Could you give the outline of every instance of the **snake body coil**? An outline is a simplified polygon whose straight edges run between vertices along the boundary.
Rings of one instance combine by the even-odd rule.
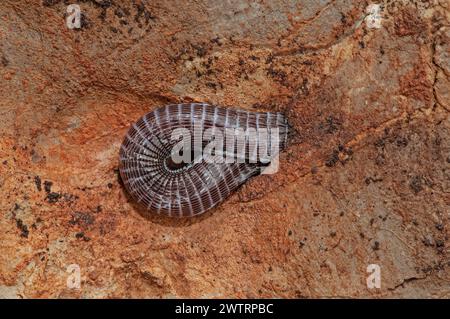
[[[245,162],[237,161],[230,163],[209,163],[201,156],[190,163],[176,164],[171,161],[172,151],[176,142],[172,140],[171,135],[176,128],[183,128],[194,134],[196,128],[203,132],[209,129],[241,129],[246,132],[249,128],[270,132],[277,129],[279,136],[279,151],[286,146],[288,133],[288,122],[281,113],[261,112],[252,112],[244,110],[224,108],[206,104],[191,103],[167,105],[156,109],[142,117],[131,126],[121,146],[119,170],[126,189],[136,201],[152,211],[178,217],[198,215],[215,206],[226,198],[243,183],[251,177],[258,174],[265,165],[258,160],[254,162],[249,161],[251,150],[254,145],[250,143],[250,139],[246,135],[244,141],[244,152]],[[201,147],[205,146],[204,140]]]

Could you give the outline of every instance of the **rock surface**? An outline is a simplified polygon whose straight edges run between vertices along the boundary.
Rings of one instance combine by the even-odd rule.
[[[450,297],[449,224],[450,201],[449,6],[447,1],[384,1],[380,7],[381,27],[371,26],[368,1],[188,1],[139,1],[87,0],[78,2],[82,13],[80,30],[66,27],[67,0],[26,1],[6,0],[0,2],[0,296],[16,298],[209,297]],[[202,216],[187,220],[170,219],[146,213],[131,202],[118,178],[118,150],[128,126],[146,112],[166,103],[202,101],[218,105],[285,112],[297,132],[290,146],[282,155],[278,174],[255,177],[221,205]],[[381,288],[367,288],[368,265],[377,264],[381,272]],[[67,284],[79,268],[81,280],[79,289]]]

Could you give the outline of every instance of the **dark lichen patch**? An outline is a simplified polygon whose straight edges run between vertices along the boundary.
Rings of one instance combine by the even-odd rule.
[[[334,150],[333,152],[328,158],[325,163],[326,166],[328,167],[332,167],[336,165],[336,164],[339,160],[339,152],[338,150]]]
[[[120,19],[130,15],[130,12],[128,8],[126,8],[118,6],[114,10],[114,15],[118,18]]]
[[[72,217],[70,221],[69,220],[69,224],[74,226],[76,225],[84,227],[88,226],[93,224],[95,220],[95,217],[89,213],[87,212],[75,211],[77,212],[72,213]]]
[[[20,236],[26,238],[28,238],[29,232],[28,226],[22,221],[22,219],[17,217],[17,212],[22,209],[20,205],[17,203],[16,202],[12,211],[12,217],[15,221],[16,222],[16,226],[20,231]]]
[[[78,239],[83,239],[85,241],[90,241],[90,237],[86,236],[84,232],[79,232],[75,234],[75,237]]]
[[[136,14],[134,17],[135,22],[139,23],[141,22],[141,18],[144,18],[145,19],[145,23],[147,24],[151,21],[149,20],[154,20],[156,17],[152,15],[150,11],[148,10],[143,2],[139,2],[141,3],[134,3],[134,7],[136,8]]]
[[[16,221],[16,225],[17,227],[21,232],[20,236],[26,238],[28,238],[29,232],[27,225],[24,224],[22,220],[17,218]]]
[[[415,194],[417,194],[421,191],[423,190],[423,180],[421,176],[414,176],[411,180],[409,185],[411,189],[412,189]]]
[[[319,129],[323,131],[327,134],[332,134],[339,130],[342,125],[342,122],[337,118],[331,115],[326,117],[325,121],[319,124]]]
[[[282,85],[286,87],[290,86],[289,85],[288,77],[287,73],[283,70],[274,68],[273,65],[269,65],[271,66],[266,70],[268,76],[272,77],[273,79]]]

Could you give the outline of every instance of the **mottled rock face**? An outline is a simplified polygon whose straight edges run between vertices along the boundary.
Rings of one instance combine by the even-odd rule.
[[[72,14],[65,1],[4,1],[0,3],[0,243],[0,296],[19,297],[349,297],[449,297],[449,190],[450,184],[449,57],[448,4],[444,1],[388,1],[378,8],[368,8],[365,1],[213,1],[146,1],[80,1],[80,28],[68,29],[65,19]],[[255,177],[215,209],[189,220],[175,220],[150,215],[132,203],[118,177],[119,147],[130,124],[162,104],[201,102],[224,106],[237,106],[253,112],[283,112],[297,133],[289,147],[281,155],[279,173]],[[367,281],[379,265],[382,288],[368,288]]]

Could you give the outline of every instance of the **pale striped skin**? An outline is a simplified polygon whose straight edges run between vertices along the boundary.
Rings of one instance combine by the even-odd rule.
[[[211,105],[191,103],[168,105],[159,108],[145,115],[132,125],[127,134],[120,149],[120,164],[119,168],[122,179],[127,190],[136,201],[151,211],[177,217],[193,216],[203,213],[224,200],[243,183],[252,176],[259,174],[262,167],[261,163],[208,163],[202,160],[197,163],[188,164],[181,168],[175,168],[167,166],[167,161],[175,142],[171,142],[172,131],[176,128],[183,127],[193,131],[195,124],[205,130],[212,127],[221,128],[238,128],[279,129],[280,151],[286,146],[288,134],[288,122],[281,113],[259,113],[236,109],[223,108]]]

